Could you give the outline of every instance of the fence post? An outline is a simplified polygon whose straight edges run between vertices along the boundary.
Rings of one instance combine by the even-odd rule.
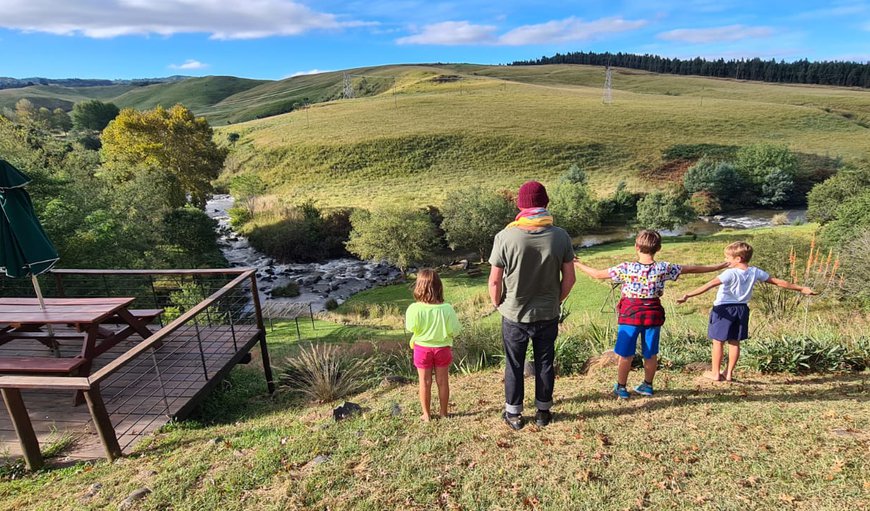
[[[64,289],[62,280],[62,276],[60,274],[54,273],[55,283],[56,286],[57,296],[61,298],[65,297]]]
[[[267,384],[268,391],[270,394],[274,393],[275,388],[266,339],[265,326],[263,320],[255,271],[251,271],[251,290],[255,309],[257,324],[259,331],[259,340],[261,351],[262,361]]]
[[[122,456],[122,452],[117,439],[115,431],[112,425],[110,417],[106,409],[100,392],[99,385],[95,384],[88,389],[84,391],[85,399],[93,420],[95,428],[105,449],[107,458],[110,462]]]
[[[37,439],[19,389],[13,388],[0,388],[0,392],[2,396],[20,443],[25,461],[29,470],[34,471],[43,467],[43,460]]]

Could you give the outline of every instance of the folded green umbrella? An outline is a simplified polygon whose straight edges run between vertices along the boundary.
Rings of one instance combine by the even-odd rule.
[[[0,209],[2,213],[0,220],[0,271],[4,271],[8,277],[35,276],[51,269],[58,260],[57,251],[43,229],[35,214],[31,200],[24,186],[30,182],[29,178],[4,160],[0,160]]]

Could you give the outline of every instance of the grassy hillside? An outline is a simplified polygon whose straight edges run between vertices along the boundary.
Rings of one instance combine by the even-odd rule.
[[[69,111],[75,103],[91,99],[98,99],[102,101],[109,101],[137,87],[130,85],[120,85],[89,87],[80,87],[74,88],[68,87],[39,85],[20,88],[4,89],[0,90],[0,109],[5,108],[14,109],[16,102],[20,99],[28,99],[38,107],[45,107],[50,109],[61,108]]]
[[[160,105],[168,108],[177,103],[183,104],[201,116],[203,110],[222,101],[226,98],[268,82],[263,80],[252,80],[227,76],[209,76],[201,78],[192,78],[176,82],[157,84],[135,88],[113,99],[119,107],[129,107],[141,110],[150,109]]]
[[[614,79],[613,104],[602,105],[603,70],[584,66],[501,67],[467,66],[419,66],[404,68],[395,85],[380,95],[316,104],[310,109],[222,128],[219,135],[234,131],[241,135],[228,164],[228,177],[238,172],[259,172],[279,196],[295,202],[311,196],[323,205],[367,206],[385,200],[422,204],[439,204],[450,190],[477,183],[490,188],[512,188],[531,177],[550,181],[576,161],[591,174],[592,185],[606,191],[625,178],[636,188],[647,186],[646,177],[662,163],[661,151],[677,144],[743,145],[761,141],[788,144],[794,151],[843,158],[848,161],[866,160],[870,131],[870,95],[867,91],[800,86],[787,86],[620,71]]]

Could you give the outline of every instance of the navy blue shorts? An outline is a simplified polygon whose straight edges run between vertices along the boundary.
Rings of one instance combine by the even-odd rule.
[[[745,304],[722,304],[720,305],[715,305],[711,311],[708,329],[708,337],[713,340],[720,341],[740,341],[748,338],[749,307]]]

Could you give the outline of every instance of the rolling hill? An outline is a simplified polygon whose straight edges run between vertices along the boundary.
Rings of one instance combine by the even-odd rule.
[[[711,144],[734,147],[759,142],[785,144],[798,153],[853,162],[869,160],[866,149],[870,143],[870,92],[856,89],[785,85],[656,74],[631,70],[615,70],[612,105],[602,104],[603,69],[597,67],[568,65],[521,67],[460,65],[376,67],[380,75],[395,76],[388,89],[363,97],[319,103],[306,109],[217,129],[221,141],[231,132],[241,135],[228,160],[225,179],[240,172],[258,172],[278,196],[292,203],[313,197],[322,206],[370,206],[387,201],[415,204],[441,204],[450,190],[477,185],[493,189],[512,188],[532,177],[549,182],[576,162],[588,172],[594,188],[605,193],[623,179],[637,190],[667,184],[656,175],[665,162],[661,152],[678,145]]]

